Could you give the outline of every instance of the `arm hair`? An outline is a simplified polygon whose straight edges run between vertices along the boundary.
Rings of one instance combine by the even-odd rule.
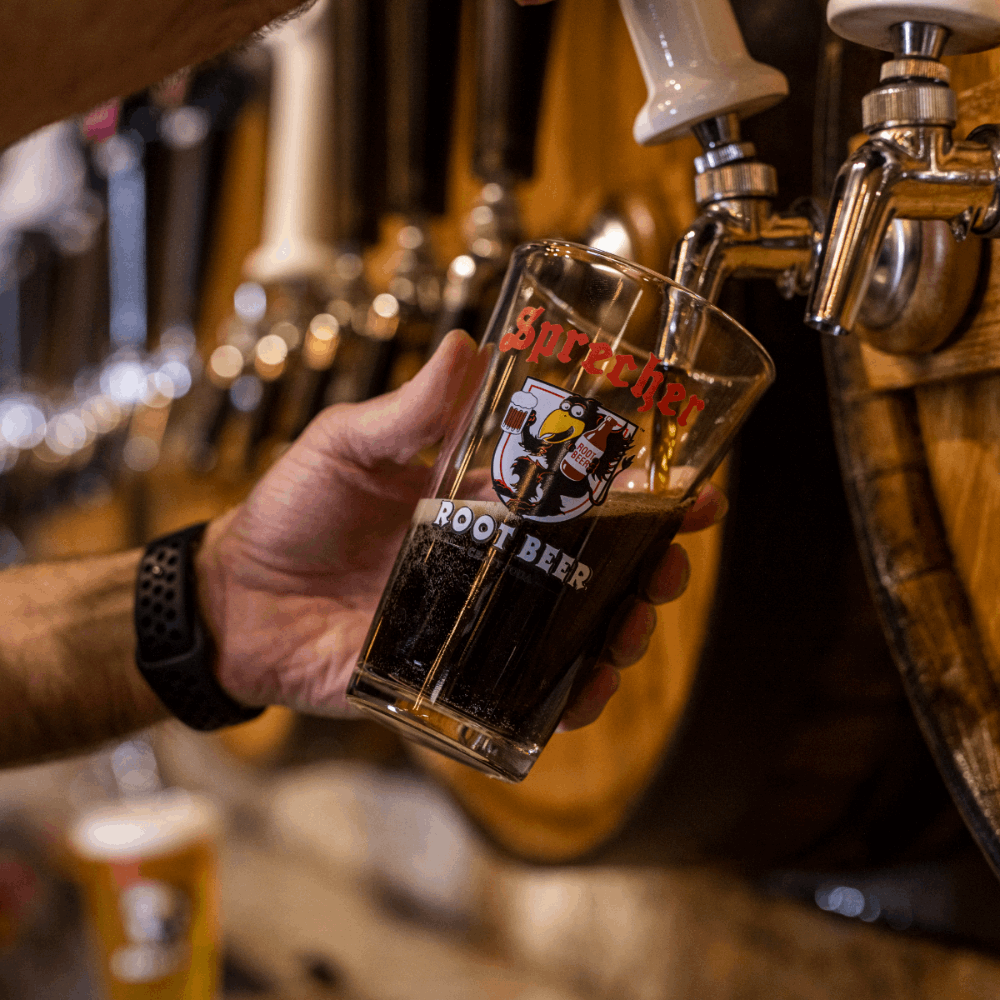
[[[0,729],[0,766],[32,762],[72,751],[81,751],[165,718],[169,715],[138,671],[133,658],[136,643],[133,616],[135,581],[141,550],[109,556],[15,568],[0,572],[0,703],[3,719]]]

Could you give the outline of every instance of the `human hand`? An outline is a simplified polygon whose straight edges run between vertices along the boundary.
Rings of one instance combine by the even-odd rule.
[[[632,599],[623,607],[588,681],[564,713],[557,731],[566,732],[595,722],[620,684],[620,670],[637,662],[645,655],[657,621],[655,606],[677,599],[685,592],[692,569],[683,545],[673,542],[652,575],[642,599]],[[709,482],[702,488],[696,501],[683,520],[679,533],[702,530],[720,521],[725,515],[728,505],[725,495]]]
[[[428,493],[431,470],[418,460],[419,452],[437,442],[477,389],[483,368],[472,339],[454,331],[415,378],[395,392],[364,403],[332,407],[319,416],[273,467],[242,505],[210,524],[196,560],[202,609],[219,649],[218,677],[225,690],[247,705],[282,704],[314,714],[340,714],[347,708],[344,692],[417,501]],[[583,725],[595,718],[617,686],[617,671],[642,656],[655,615],[651,605],[680,595],[690,570],[682,547],[673,544],[648,587],[649,602],[634,602],[607,644],[593,678],[563,716],[566,728]],[[690,512],[682,530],[691,530],[712,522],[721,502],[711,493]]]

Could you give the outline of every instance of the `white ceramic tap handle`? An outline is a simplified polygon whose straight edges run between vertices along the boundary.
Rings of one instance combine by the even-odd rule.
[[[267,38],[273,61],[263,223],[260,247],[244,262],[245,277],[264,283],[301,278],[328,272],[334,259],[332,215],[332,61],[328,22],[329,3],[321,0],[309,12],[289,22]]]
[[[1000,45],[1000,4],[995,0],[829,0],[827,18],[832,29],[846,39],[877,49],[893,51],[890,29],[893,25],[908,21],[930,23],[948,28],[951,34],[944,48],[946,55],[981,51]]]
[[[696,123],[722,114],[736,113],[743,118],[772,106],[788,94],[788,85],[783,73],[750,58],[728,0],[619,0],[650,95],[635,121],[633,131],[636,141],[647,146],[678,137]]]

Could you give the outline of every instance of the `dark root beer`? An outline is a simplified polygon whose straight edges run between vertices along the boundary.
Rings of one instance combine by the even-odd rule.
[[[577,679],[585,677],[600,651],[610,619],[628,594],[639,592],[677,531],[687,505],[662,497],[613,491],[603,507],[568,521],[541,524],[515,515],[498,502],[430,499],[420,502],[380,604],[349,691],[355,704],[364,705],[366,693],[379,707],[390,701],[390,717],[409,729],[419,722],[440,732],[437,738],[422,729],[408,733],[469,763],[469,752],[490,742],[488,774],[500,770],[510,781],[523,778],[555,727]],[[497,744],[511,747],[498,769]]]

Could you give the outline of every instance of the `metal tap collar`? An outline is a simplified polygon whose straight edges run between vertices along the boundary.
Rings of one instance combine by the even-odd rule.
[[[907,79],[916,79],[933,80],[946,84],[950,84],[950,69],[942,63],[931,59],[911,57],[901,57],[883,63],[880,72],[880,81]]]
[[[954,128],[957,119],[956,94],[948,87],[936,82],[920,82],[916,80],[885,84],[868,93],[862,100],[862,114],[863,128],[869,132],[879,128],[903,125],[940,125]]]
[[[734,162],[751,158],[756,155],[756,150],[753,144],[749,142],[734,142],[708,149],[702,154],[695,157],[694,163],[697,174],[702,174],[709,170]]]
[[[738,161],[707,170],[695,176],[695,197],[700,208],[712,202],[740,198],[774,198],[778,191],[776,170],[773,166],[756,161]]]

